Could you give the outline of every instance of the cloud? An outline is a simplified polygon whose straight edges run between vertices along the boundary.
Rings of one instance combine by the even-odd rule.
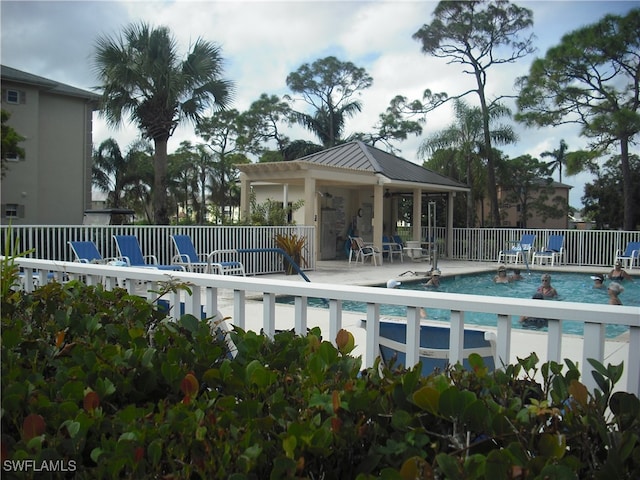
[[[1,24],[1,59],[3,64],[88,90],[99,84],[91,65],[98,35],[118,35],[127,24],[144,21],[154,26],[167,25],[175,37],[183,55],[198,37],[219,44],[225,62],[225,77],[237,83],[234,108],[243,111],[262,93],[282,95],[287,93],[285,77],[304,63],[331,55],[365,68],[374,79],[374,85],[361,95],[363,111],[347,123],[347,133],[370,131],[393,97],[399,94],[411,99],[420,98],[426,88],[455,95],[475,87],[473,77],[463,74],[461,67],[423,54],[419,43],[411,37],[424,24],[430,22],[436,1],[377,1],[243,1],[26,1],[4,0],[0,2]],[[541,56],[567,32],[598,20],[607,12],[624,14],[636,5],[632,2],[573,1],[553,2],[528,1],[514,3],[534,11],[537,56]],[[572,149],[582,148],[586,143],[575,127],[548,129],[529,129],[516,124],[520,142],[503,150],[511,157],[527,153],[536,156],[546,150],[554,150],[563,137]],[[517,76],[525,75],[534,55],[515,64],[496,67],[489,72],[488,95],[515,94],[513,83]],[[416,162],[418,146],[426,136],[447,126],[453,119],[450,106],[444,106],[428,115],[422,138],[413,137],[399,145],[403,157]],[[127,125],[116,131],[109,129],[100,117],[94,123],[94,140],[96,144],[112,136],[122,145],[128,145],[139,136],[135,126]],[[191,125],[182,125],[168,144],[171,152],[183,140],[198,141]],[[286,133],[292,138],[315,139],[299,126]],[[571,205],[578,205],[583,186],[576,183],[571,199]],[[466,99],[472,105],[478,103],[473,95]],[[569,177],[565,181],[572,184],[575,178]]]

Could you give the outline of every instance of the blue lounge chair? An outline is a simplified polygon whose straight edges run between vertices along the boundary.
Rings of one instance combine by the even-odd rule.
[[[398,256],[403,263],[403,248],[402,243],[399,243],[391,237],[384,235],[382,244],[383,250],[383,254],[387,254],[389,259],[392,264],[394,255]]]
[[[185,270],[183,266],[179,265],[167,265],[159,264],[156,255],[143,255],[138,239],[132,235],[114,235],[114,239],[116,243],[121,259],[130,267],[134,267],[151,268],[163,270]]]
[[[176,235],[171,236],[173,242],[178,253],[173,257],[173,264],[183,266],[186,270],[196,272],[224,274],[237,274],[245,276],[245,272],[244,265],[238,261],[221,261],[218,257],[230,252],[228,251],[216,251],[206,254],[198,254],[191,239],[188,235]]]
[[[538,252],[534,252],[532,262],[534,265],[538,261],[541,266],[543,261],[550,261],[551,266],[553,266],[557,259],[561,264],[564,256],[564,235],[550,235],[546,246],[544,250]]]
[[[86,263],[92,263],[103,264],[115,259],[107,259],[103,258],[94,242],[92,241],[69,241],[68,243],[75,257],[75,262]]]
[[[614,263],[620,261],[623,267],[623,268],[627,268],[632,269],[636,263],[640,266],[640,242],[629,242],[624,252],[617,250],[615,256]]]
[[[430,374],[436,369],[444,370],[450,363],[449,354],[450,328],[446,327],[420,325],[420,359],[422,366],[422,373],[425,377]],[[388,366],[395,357],[394,365],[406,365],[406,323],[392,321],[380,321],[379,334],[379,341],[381,358]],[[469,369],[468,356],[473,353],[477,353],[483,358],[485,366],[491,371],[495,369],[496,359],[495,335],[491,332],[464,329],[464,340],[463,367]]]
[[[525,262],[525,254],[527,263],[530,263],[530,256],[533,252],[533,249],[536,236],[535,234],[523,234],[521,240],[515,243],[513,247],[499,252],[498,261],[500,263],[505,263],[510,260],[517,264],[521,261]]]

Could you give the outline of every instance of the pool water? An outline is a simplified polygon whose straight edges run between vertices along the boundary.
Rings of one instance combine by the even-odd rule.
[[[524,279],[506,284],[497,284],[493,282],[495,272],[483,273],[442,278],[437,291],[489,296],[520,298],[531,298],[540,284],[540,278],[543,272],[535,272],[530,275],[525,272],[521,273]],[[549,301],[565,301],[604,304],[608,304],[608,296],[606,288],[595,290],[589,274],[579,273],[551,273],[551,285],[558,291],[558,298]],[[632,282],[627,281],[621,282],[625,289],[619,296],[624,305],[633,306],[640,306],[640,280],[636,279]],[[497,315],[477,312],[466,312],[465,317],[465,324],[485,326],[497,326]],[[391,305],[380,305],[380,311],[382,316],[406,316],[406,307]],[[450,310],[431,309],[426,308],[427,319],[449,322]],[[563,321],[563,333],[583,335],[583,322]],[[433,291],[433,288],[427,287],[423,281],[418,282],[407,280],[398,288],[421,291]],[[366,312],[366,304],[361,302],[343,301],[342,308],[347,311]],[[627,327],[619,325],[606,325],[606,336],[610,338],[615,337],[627,331]],[[309,306],[327,307],[326,302],[321,299],[309,299]],[[521,325],[518,318],[512,317],[513,328],[528,328]],[[293,303],[293,297],[284,297],[277,300],[283,303]],[[610,282],[606,280],[605,286]],[[540,329],[544,332],[546,327]]]

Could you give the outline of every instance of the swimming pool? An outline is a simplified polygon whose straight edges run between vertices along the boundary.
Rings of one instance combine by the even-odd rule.
[[[523,273],[523,279],[505,284],[493,283],[494,271],[485,273],[447,277],[442,278],[438,291],[500,297],[523,298],[531,298],[540,284],[540,277],[544,272]],[[565,301],[602,304],[608,304],[607,289],[592,289],[593,283],[589,274],[579,273],[551,273],[552,285],[558,292],[558,298],[544,301]],[[625,289],[620,295],[622,304],[632,306],[640,306],[640,283],[637,279],[633,282],[626,281],[622,283]],[[485,326],[497,326],[497,316],[493,314],[474,312],[468,312],[465,316],[465,324]],[[390,305],[380,305],[380,315],[406,317],[406,307]],[[427,319],[449,322],[450,310],[431,309],[426,308]],[[563,321],[563,333],[583,335],[583,322]],[[424,281],[407,280],[398,288],[410,290],[425,291],[434,289],[425,286]],[[342,308],[347,311],[366,312],[366,304],[361,302],[343,301]],[[606,325],[606,336],[612,338],[626,332],[629,328],[619,325]],[[309,298],[309,306],[327,308],[325,300]],[[519,318],[512,318],[513,328],[525,328],[519,322]],[[282,303],[293,303],[293,297],[282,297],[277,300]],[[540,330],[545,331],[546,327]]]

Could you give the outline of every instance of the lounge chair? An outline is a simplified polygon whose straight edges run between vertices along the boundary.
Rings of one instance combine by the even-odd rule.
[[[636,263],[640,266],[640,242],[629,242],[624,252],[620,249],[616,250],[614,262],[620,261],[623,267],[623,268],[627,268],[632,269]]]
[[[530,257],[534,250],[533,249],[536,236],[535,234],[524,234],[519,242],[516,242],[512,248],[500,251],[498,258],[498,263],[507,263],[510,259],[516,264],[522,261],[524,264],[525,258],[523,254],[527,255],[527,262],[530,262]]]
[[[541,266],[543,261],[550,262],[553,267],[557,259],[561,264],[564,257],[564,235],[550,235],[545,249],[537,252],[534,252],[532,260],[532,264],[536,264],[536,259]]]
[[[75,257],[76,262],[84,263],[105,264],[118,259],[112,258],[103,258],[94,242],[92,241],[69,241],[68,243]]]
[[[359,261],[364,264],[365,258],[370,258],[373,265],[378,265],[378,258],[380,258],[380,263],[382,263],[381,253],[379,249],[372,245],[366,245],[364,241],[361,237],[350,237],[351,247],[349,254],[349,265],[351,262],[353,257],[355,257],[355,264]]]
[[[120,254],[120,258],[125,262],[128,267],[133,267],[150,268],[162,270],[170,270],[177,271],[186,269],[181,265],[169,265],[159,264],[156,255],[143,255],[140,245],[136,236],[130,235],[115,235],[113,236]]]
[[[383,254],[387,254],[390,261],[393,263],[393,259],[394,255],[399,257],[400,261],[403,262],[403,249],[402,242],[399,243],[391,237],[385,235],[383,238]]]
[[[171,237],[178,253],[173,259],[173,264],[183,266],[186,270],[194,272],[225,274],[239,274],[245,277],[245,272],[244,265],[238,261],[224,261],[218,258],[231,251],[224,251],[220,250],[205,254],[197,252],[191,238],[187,235],[172,235]]]
[[[430,374],[436,369],[444,370],[450,363],[449,359],[450,329],[445,327],[426,325],[420,325],[420,361],[422,365],[422,373],[425,377]],[[389,321],[381,320],[379,326],[379,344],[381,359],[387,366],[393,361],[393,366],[406,365],[406,323],[395,321]],[[467,369],[471,368],[467,358],[473,353],[477,353],[482,357],[485,365],[491,371],[495,370],[496,356],[495,333],[487,331],[464,329],[463,367]]]

